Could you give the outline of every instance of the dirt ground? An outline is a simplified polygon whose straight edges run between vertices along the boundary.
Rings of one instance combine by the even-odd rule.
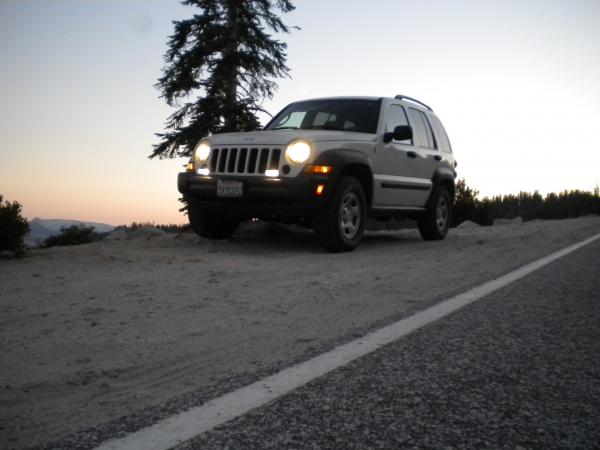
[[[475,226],[452,230],[444,242],[422,242],[416,230],[370,232],[355,252],[343,254],[324,253],[307,231],[270,233],[262,229],[250,230],[225,241],[207,241],[190,234],[149,236],[142,233],[129,239],[107,240],[88,245],[37,250],[23,260],[0,259],[0,448],[32,446],[139,411],[242,373],[250,373],[301,359],[317,349],[330,347],[343,338],[392,321],[496,277],[533,260],[600,232],[600,216],[556,221],[539,221],[483,228]]]

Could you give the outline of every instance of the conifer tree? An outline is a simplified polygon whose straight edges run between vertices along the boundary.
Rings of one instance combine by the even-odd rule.
[[[263,110],[261,104],[263,100],[272,97],[277,86],[273,79],[288,75],[289,69],[286,65],[286,44],[273,38],[268,32],[289,33],[289,28],[275,12],[286,13],[295,9],[290,0],[183,0],[182,4],[199,8],[199,12],[189,19],[174,22],[174,32],[169,38],[167,51],[164,56],[163,76],[158,80],[156,87],[169,106],[179,108],[166,121],[166,132],[156,134],[162,140],[155,146],[150,157],[190,156],[197,141],[210,133],[255,130],[260,126],[256,113]]]

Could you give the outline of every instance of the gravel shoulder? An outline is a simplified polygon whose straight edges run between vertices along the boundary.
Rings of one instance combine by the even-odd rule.
[[[309,233],[298,232],[273,236],[262,232],[246,232],[226,241],[206,241],[191,235],[168,235],[102,242],[77,247],[40,250],[24,260],[0,260],[0,342],[2,358],[0,373],[0,431],[3,448],[34,446],[124,416],[135,415],[148,408],[211,386],[223,386],[236,377],[257,374],[304,359],[343,340],[412,313],[600,231],[599,216],[557,221],[542,221],[494,227],[453,229],[444,242],[423,242],[415,230],[372,232],[355,252],[339,255],[323,253]]]

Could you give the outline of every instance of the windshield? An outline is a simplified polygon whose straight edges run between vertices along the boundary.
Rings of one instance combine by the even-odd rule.
[[[380,108],[380,100],[344,99],[338,100],[319,100],[293,103],[280,112],[264,129],[268,130],[301,129],[334,130],[376,134]]]

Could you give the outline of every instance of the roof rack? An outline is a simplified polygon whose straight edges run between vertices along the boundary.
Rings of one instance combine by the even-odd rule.
[[[402,100],[408,100],[416,103],[421,105],[427,109],[433,112],[433,110],[431,107],[424,103],[418,100],[408,96],[402,95],[397,95],[396,94],[395,99]]]

